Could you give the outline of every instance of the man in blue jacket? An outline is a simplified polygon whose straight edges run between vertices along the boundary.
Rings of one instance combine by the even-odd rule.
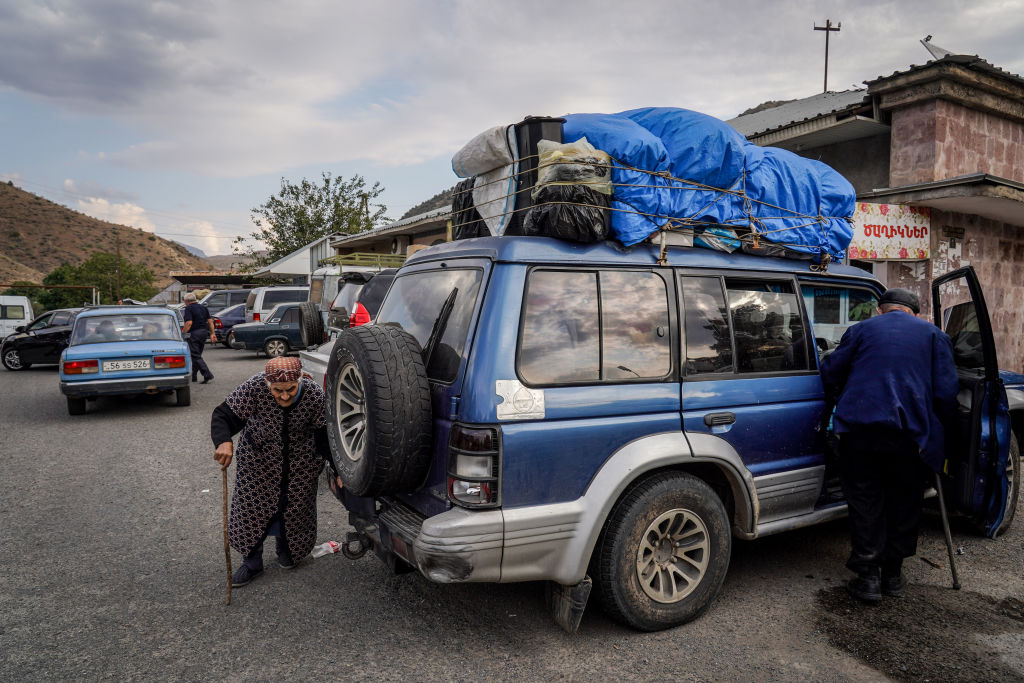
[[[852,550],[847,566],[858,575],[847,584],[848,592],[865,602],[878,603],[883,595],[899,596],[907,584],[901,570],[903,558],[915,555],[926,471],[921,462],[940,472],[944,459],[944,425],[954,424],[958,383],[949,337],[935,326],[914,316],[921,310],[916,295],[904,288],[888,289],[879,300],[879,315],[852,326],[845,332],[837,349],[823,360],[821,373],[828,398],[835,407],[833,426],[839,441],[841,480],[849,511]]]

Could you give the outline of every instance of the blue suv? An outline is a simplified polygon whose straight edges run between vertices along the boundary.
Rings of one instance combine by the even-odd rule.
[[[343,550],[352,558],[372,550],[396,571],[416,570],[435,582],[550,581],[549,603],[560,626],[576,629],[593,583],[607,613],[635,629],[655,630],[683,623],[702,614],[717,595],[727,571],[733,539],[752,539],[838,518],[847,512],[827,437],[828,416],[818,367],[848,327],[874,314],[883,285],[864,271],[841,264],[819,269],[807,262],[683,247],[668,249],[665,257],[649,242],[626,249],[607,242],[585,245],[537,237],[471,238],[416,253],[400,270],[373,324],[344,331],[333,348],[326,378],[332,458],[332,489],[347,509],[353,528]],[[999,375],[988,316],[974,272],[967,267],[936,280],[934,307],[955,345],[962,387],[958,434],[949,452],[947,498],[989,536],[1006,529],[1014,516],[1020,474],[1017,442],[1024,414],[1024,376]]]

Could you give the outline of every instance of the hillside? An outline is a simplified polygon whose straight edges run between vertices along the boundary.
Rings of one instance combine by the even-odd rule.
[[[39,283],[47,273],[64,262],[76,265],[88,259],[91,254],[98,251],[115,252],[118,237],[122,256],[133,263],[142,264],[154,272],[156,285],[162,287],[170,282],[168,272],[178,270],[210,270],[210,266],[178,244],[141,230],[96,219],[23,190],[10,183],[0,183],[0,282],[23,280]]]

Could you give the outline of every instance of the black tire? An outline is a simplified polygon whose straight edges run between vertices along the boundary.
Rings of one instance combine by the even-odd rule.
[[[1021,465],[1019,444],[1015,436],[1011,434],[1009,450],[1006,468],[1009,484],[1007,494],[1008,496],[1004,515],[995,535],[999,536],[1009,530],[1015,517],[1020,490]]]
[[[73,416],[85,414],[86,410],[86,399],[82,398],[70,397],[70,395],[67,399],[68,414]]]
[[[431,463],[432,426],[430,390],[419,346],[411,335],[393,326],[366,325],[342,331],[334,345],[326,373],[327,420],[333,463],[347,490],[356,496],[373,496],[415,490],[424,481]]]
[[[281,339],[270,339],[265,342],[263,349],[264,353],[270,358],[278,357],[286,355],[289,349],[287,342]]]
[[[186,407],[191,404],[190,387],[187,386],[175,389],[176,399],[176,405],[180,407]]]
[[[30,363],[24,363],[21,359],[19,351],[14,348],[4,348],[0,354],[0,359],[3,365],[7,370],[14,371],[24,370],[32,366]]]
[[[229,348],[233,348],[234,336],[234,334],[232,330],[228,335],[225,342],[226,344]]]
[[[324,340],[324,335],[325,331],[322,317],[316,303],[307,301],[300,304],[299,309],[299,324],[303,345],[307,348],[321,344]]]
[[[229,332],[228,334],[224,335],[220,342],[225,348],[231,348],[231,333]]]
[[[728,516],[721,500],[706,483],[687,473],[667,472],[649,478],[629,490],[614,508],[595,549],[595,571],[602,607],[614,619],[637,630],[654,631],[685,623],[701,615],[710,605],[719,592],[728,568],[731,550],[731,530]],[[685,539],[688,547],[683,556],[679,556],[681,539]],[[642,578],[641,569],[652,570]]]

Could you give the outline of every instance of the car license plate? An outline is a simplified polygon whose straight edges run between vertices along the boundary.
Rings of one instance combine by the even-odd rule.
[[[103,361],[102,368],[104,372],[133,370],[150,369],[150,359],[128,359],[126,360]]]

